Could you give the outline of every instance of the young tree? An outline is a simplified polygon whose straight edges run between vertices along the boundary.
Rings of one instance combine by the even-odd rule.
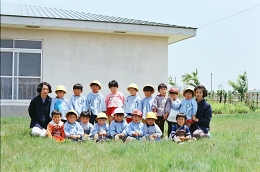
[[[233,87],[233,89],[239,93],[240,95],[240,100],[242,103],[242,99],[243,100],[248,89],[247,80],[247,75],[246,70],[244,73],[239,75],[237,79],[236,83],[233,81],[229,80],[228,83],[229,85]]]
[[[186,74],[185,78],[182,79],[182,82],[185,82],[189,85],[194,87],[198,85],[200,85],[200,83],[198,77],[198,69],[196,69],[195,72],[191,72],[191,74]]]
[[[176,83],[174,82],[173,81],[172,76],[171,76],[169,77],[168,78],[168,84],[169,84],[174,87],[175,85],[176,87]]]

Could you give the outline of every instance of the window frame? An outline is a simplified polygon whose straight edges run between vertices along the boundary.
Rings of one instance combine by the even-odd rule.
[[[11,78],[12,82],[12,98],[10,99],[0,99],[1,101],[1,106],[4,102],[5,104],[14,103],[27,103],[31,101],[32,100],[26,99],[14,99],[15,95],[14,96],[15,92],[14,90],[15,88],[19,89],[18,85],[19,87],[18,81],[16,87],[14,87],[15,85],[15,79],[24,78],[32,79],[35,78],[40,79],[40,83],[39,84],[42,82],[43,70],[43,60],[42,55],[43,57],[43,50],[42,52],[43,46],[43,40],[37,39],[18,39],[4,38],[0,38],[2,39],[6,39],[13,40],[13,48],[1,48],[0,46],[0,52],[11,52],[12,54],[12,75],[10,76],[5,76],[0,75],[1,78]],[[15,53],[40,53],[40,72],[40,76],[15,76],[14,72],[15,64]],[[30,49],[18,48],[14,48],[14,45],[16,40],[35,41],[41,41],[42,43],[41,49]],[[16,92],[16,97],[18,98],[19,93],[18,89]],[[19,67],[18,65],[18,69],[19,71]],[[19,60],[18,63],[19,65]]]

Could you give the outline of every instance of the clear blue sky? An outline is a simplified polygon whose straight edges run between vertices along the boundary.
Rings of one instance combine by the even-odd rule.
[[[205,1],[199,0],[193,1],[187,0],[177,1],[163,0],[159,1],[151,0],[62,0],[46,0],[42,1],[22,0],[1,0],[5,2],[11,2],[23,4],[33,5],[78,11],[97,14],[158,22],[173,24],[181,26],[187,26],[199,28],[196,37],[179,42],[168,46],[168,75],[177,78],[177,84],[182,85],[181,80],[181,75],[194,71],[197,67],[199,71],[199,81],[210,90],[210,73],[213,73],[213,90],[216,90],[221,83],[225,90],[233,90],[226,82],[230,80],[236,81],[238,75],[246,71],[248,76],[249,89],[260,89],[260,6],[205,27],[200,28],[202,26],[245,10],[255,6],[260,5],[260,0],[217,0]]]

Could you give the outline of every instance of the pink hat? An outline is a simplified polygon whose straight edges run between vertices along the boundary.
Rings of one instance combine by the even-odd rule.
[[[142,117],[142,112],[138,110],[134,110],[132,113],[132,115],[137,115],[141,117]]]

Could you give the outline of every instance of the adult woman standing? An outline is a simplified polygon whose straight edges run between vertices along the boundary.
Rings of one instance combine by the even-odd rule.
[[[199,85],[194,88],[194,90],[195,94],[197,103],[198,103],[198,107],[196,115],[192,117],[192,120],[195,122],[190,126],[190,130],[193,136],[194,137],[198,138],[205,137],[210,137],[209,131],[210,129],[210,123],[212,116],[212,109],[209,103],[205,101],[204,97],[208,96],[207,95],[207,91],[206,89],[203,85]]]
[[[47,126],[50,121],[50,116],[49,118],[50,111],[50,107],[52,99],[52,98],[47,95],[52,92],[50,84],[46,82],[43,82],[39,84],[37,88],[37,93],[38,91],[39,95],[35,97],[35,98],[31,100],[28,110],[30,118],[31,118],[30,127],[31,129],[32,127],[32,135],[36,135],[45,136],[46,134],[46,130]]]

